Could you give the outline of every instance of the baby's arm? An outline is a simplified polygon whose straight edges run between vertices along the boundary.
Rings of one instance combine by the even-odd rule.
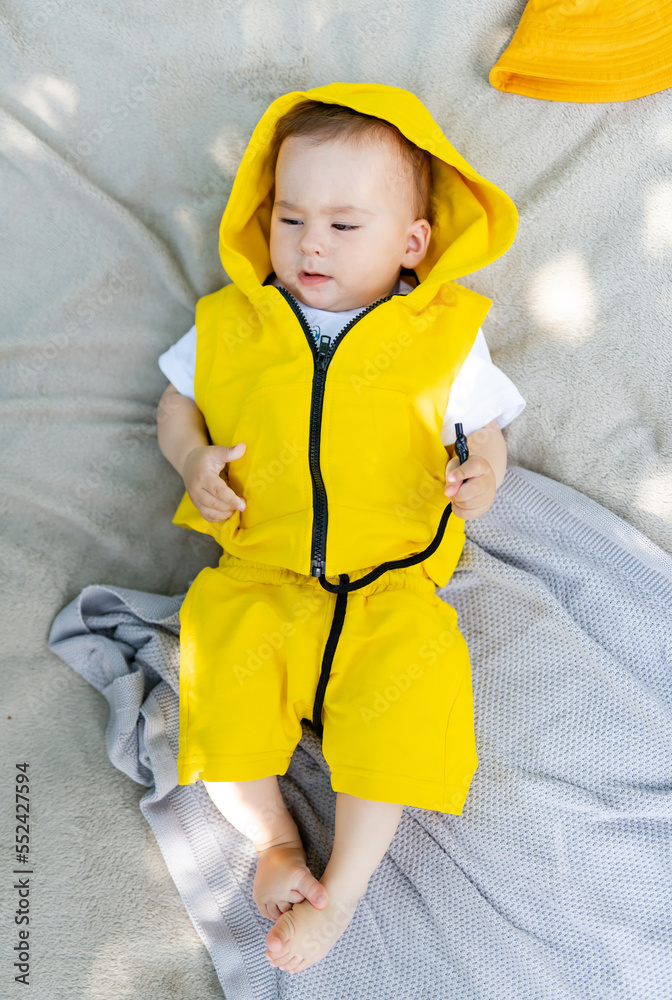
[[[446,467],[447,484],[444,492],[451,500],[454,513],[459,517],[465,519],[473,519],[485,513],[493,503],[496,492],[504,477],[507,465],[507,452],[505,440],[497,421],[493,420],[489,424],[467,436],[469,458],[460,466],[458,457],[454,457],[454,446],[446,446],[450,459]]]
[[[235,447],[215,446],[210,444],[205,421],[199,409],[191,399],[182,395],[171,383],[162,395],[157,412],[157,432],[159,445],[163,454],[183,478],[186,489],[193,503],[205,519],[211,522],[218,522],[227,519],[236,509],[245,510],[245,501],[231,490],[222,472],[230,461],[240,458],[244,453],[246,444],[239,442]]]

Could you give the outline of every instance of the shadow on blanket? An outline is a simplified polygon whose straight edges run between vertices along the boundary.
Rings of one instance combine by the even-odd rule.
[[[140,803],[187,909],[210,953],[227,1000],[382,998],[397,1000],[531,1000],[655,998],[672,995],[671,866],[672,559],[625,522],[577,492],[532,472],[511,468],[488,515],[467,524],[468,538],[460,565],[442,596],[455,607],[471,652],[479,765],[461,817],[406,808],[396,835],[350,925],[327,958],[296,977],[272,968],[264,957],[264,938],[271,922],[260,916],[252,900],[255,850],[214,808],[202,784],[177,786],[179,611],[181,599],[108,586],[89,586],[55,619],[50,648],[106,696],[111,709],[105,740],[113,764],[149,789]],[[280,787],[306,844],[309,865],[319,878],[326,864],[333,835],[335,797],[318,739],[307,726]]]

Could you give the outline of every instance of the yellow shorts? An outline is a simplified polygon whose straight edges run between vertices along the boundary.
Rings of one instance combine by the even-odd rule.
[[[323,752],[331,772],[332,789],[358,797],[460,814],[478,761],[475,744],[470,663],[466,644],[458,629],[456,611],[437,596],[435,585],[420,564],[388,571],[348,597],[331,662],[319,721],[323,728]],[[190,587],[181,610],[179,782],[186,785],[201,778],[211,781],[245,781],[285,773],[302,734],[302,719],[311,721],[326,647],[338,597],[324,590],[317,578],[235,557],[225,552],[217,568],[204,568]],[[351,582],[365,575],[365,569],[350,575]]]

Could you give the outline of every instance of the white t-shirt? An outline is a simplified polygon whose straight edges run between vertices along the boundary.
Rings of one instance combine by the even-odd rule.
[[[462,422],[464,435],[468,435],[496,419],[500,428],[504,427],[520,414],[526,405],[525,401],[509,378],[492,362],[484,335],[480,328],[473,346],[452,386],[441,432],[442,444],[447,445],[455,443],[455,423]],[[194,400],[194,382],[196,359],[196,326],[193,326],[182,338],[159,357],[159,367],[178,392]],[[321,310],[299,302],[301,310],[304,314],[317,343],[324,337],[334,338],[348,322],[360,313],[362,309],[340,312]],[[412,286],[400,279],[397,288],[402,295],[412,291]]]

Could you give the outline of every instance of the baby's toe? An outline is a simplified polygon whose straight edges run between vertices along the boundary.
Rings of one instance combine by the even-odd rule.
[[[265,956],[272,966],[283,969],[285,964],[292,958],[295,957],[289,952],[285,952],[284,954],[280,955],[271,952],[267,950]]]
[[[276,960],[290,953],[288,948],[290,937],[286,923],[287,918],[281,915],[275,924],[268,932],[266,936],[266,945],[270,953]]]
[[[306,868],[299,882],[297,883],[296,888],[311,904],[317,908],[324,908],[328,903],[328,893],[326,889],[312,874],[308,868]]]
[[[295,956],[290,959],[284,964],[281,966],[282,970],[289,973],[293,973],[299,971],[299,967],[303,964],[304,959],[300,956]]]
[[[304,958],[300,958],[292,968],[290,971],[296,973],[303,971],[309,965],[308,961]]]

